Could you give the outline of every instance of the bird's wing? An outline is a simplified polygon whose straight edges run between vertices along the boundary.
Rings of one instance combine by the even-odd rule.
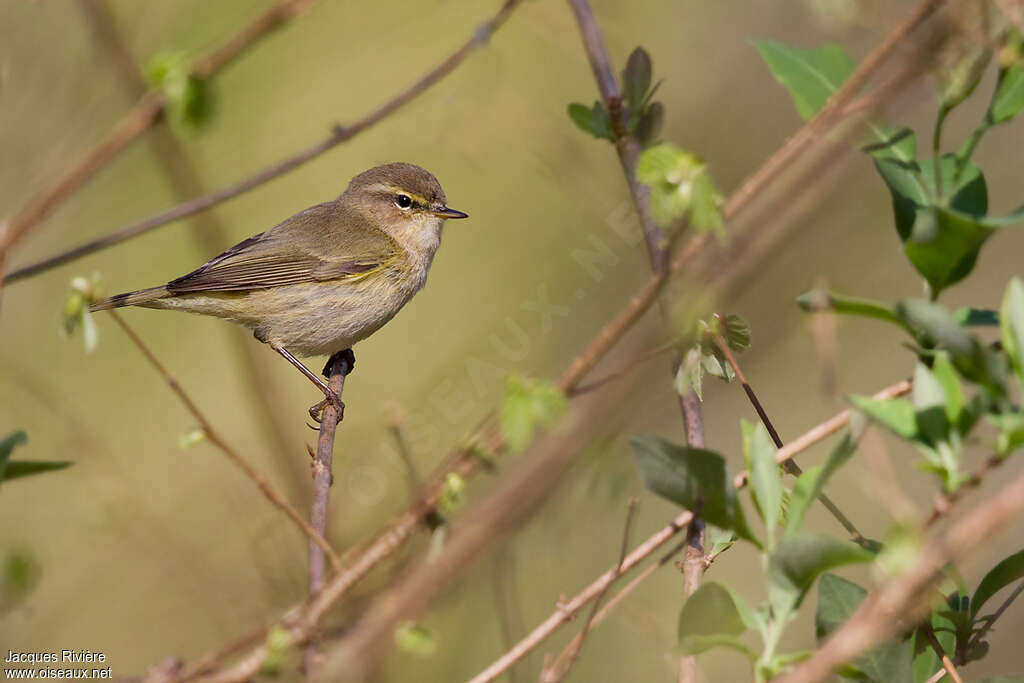
[[[315,206],[291,217],[268,231],[249,238],[232,247],[194,271],[167,283],[167,289],[173,294],[210,291],[241,291],[310,282],[358,278],[393,262],[399,251],[398,245],[385,233],[373,227],[365,217],[330,202]]]

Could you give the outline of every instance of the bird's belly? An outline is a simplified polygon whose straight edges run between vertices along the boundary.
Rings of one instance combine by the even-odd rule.
[[[303,283],[233,294],[195,294],[164,300],[168,308],[177,308],[197,313],[212,314],[249,327],[262,340],[279,345],[300,356],[329,355],[348,348],[376,331],[391,319],[419,288],[388,286],[366,286],[361,289],[351,283],[334,286],[324,283]]]
[[[353,292],[350,287],[345,287],[343,293],[333,292],[323,285],[310,284],[282,287],[266,291],[273,300],[264,310],[273,312],[262,317],[255,330],[262,338],[280,345],[298,355],[305,356],[329,355],[347,348],[374,333],[392,318],[414,293],[376,288],[361,292]]]

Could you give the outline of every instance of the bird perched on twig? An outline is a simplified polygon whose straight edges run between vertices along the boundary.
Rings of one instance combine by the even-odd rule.
[[[397,313],[423,285],[440,240],[445,219],[467,218],[465,213],[449,208],[438,180],[425,169],[406,163],[393,163],[373,168],[354,177],[338,199],[308,208],[265,231],[235,245],[197,269],[162,286],[117,295],[91,304],[91,312],[127,306],[179,310],[219,317],[244,326],[300,370],[324,392],[326,398],[343,410],[343,404],[329,387],[295,357],[349,353],[352,345],[377,331]],[[310,409],[315,420],[325,401]]]

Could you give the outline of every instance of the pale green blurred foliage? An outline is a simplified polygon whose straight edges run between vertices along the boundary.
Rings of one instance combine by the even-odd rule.
[[[648,275],[647,257],[632,231],[628,191],[612,147],[579,131],[565,112],[570,101],[591,102],[597,92],[566,5],[532,0],[456,72],[401,112],[311,164],[214,210],[236,242],[342,190],[352,175],[379,162],[402,160],[423,164],[439,177],[452,203],[472,216],[447,228],[426,289],[386,328],[357,347],[358,365],[345,387],[346,417],[338,436],[329,538],[340,549],[365,539],[408,503],[407,472],[387,431],[390,401],[404,406],[403,431],[419,472],[429,472],[503,394],[507,374],[551,379]],[[99,346],[89,355],[54,331],[72,277],[98,271],[108,292],[156,285],[207,260],[188,225],[175,224],[4,290],[0,321],[0,433],[24,428],[31,436],[20,457],[76,462],[65,472],[28,479],[0,489],[0,557],[21,548],[41,569],[29,593],[0,620],[0,643],[29,651],[88,647],[106,654],[116,676],[135,675],[171,653],[192,660],[274,617],[305,596],[306,542],[218,452],[203,442],[180,448],[195,423],[112,323],[98,314]],[[182,141],[211,191],[242,178],[325,136],[333,124],[357,118],[407,85],[456,47],[498,6],[494,0],[355,3],[324,1],[252,50],[215,79],[216,117]],[[846,20],[849,3],[593,2],[616,67],[641,43],[652,57],[665,119],[660,137],[707,162],[720,192],[727,194],[801,123],[788,96],[773,80],[750,41],[765,38],[812,48],[831,40],[861,58],[910,3],[886,3]],[[740,361],[786,440],[843,407],[821,397],[810,320],[793,303],[822,276],[835,288],[889,301],[919,294],[920,284],[899,249],[885,188],[865,159],[721,309],[743,315],[752,327],[752,345]],[[72,3],[0,3],[0,214],[8,215],[98,141],[130,104]],[[533,625],[618,558],[626,490],[642,498],[632,536],[638,541],[670,519],[673,507],[643,491],[631,465],[626,436],[653,432],[681,439],[677,399],[666,359],[638,366],[636,390],[550,502],[511,540],[518,625]],[[302,510],[308,507],[309,473],[305,408],[317,398],[306,382],[266,348],[256,354],[275,410],[284,415],[291,452],[277,452],[230,335],[246,335],[219,321],[145,309],[123,314],[190,392],[218,430]],[[507,648],[495,606],[492,565],[481,561],[416,623],[432,636],[429,657],[395,651],[384,664],[380,680],[459,680],[477,672]],[[671,680],[683,580],[670,566],[649,579],[589,640],[573,676],[582,681]],[[176,204],[147,145],[139,141],[19,245],[9,263],[21,265]],[[143,3],[115,1],[117,21],[142,65],[156,52],[198,54],[217,43],[270,3],[262,1]],[[913,357],[901,351],[899,332],[871,321],[843,319],[838,327],[840,390],[868,394],[912,372]],[[709,379],[702,384],[708,445],[742,468],[739,417],[754,418],[738,386]],[[1024,233],[1005,231],[969,280],[949,291],[947,304],[989,302],[995,308],[1024,248]],[[838,505],[878,538],[891,523],[863,458],[856,455],[828,489]],[[985,140],[980,147],[993,197],[1019,185],[1019,121]],[[715,562],[708,576],[758,602],[765,596],[750,571],[758,556],[740,543]],[[991,637],[992,655],[970,671],[978,676],[1014,671],[1022,609],[1012,609]],[[594,373],[597,378],[665,340],[657,315],[651,314]],[[910,498],[923,504],[934,494],[928,479],[914,475],[910,450],[889,443],[893,465]],[[713,651],[698,660],[707,680],[742,680],[749,670],[739,657]],[[557,652],[578,627],[570,625],[526,662],[516,681],[535,679],[543,652]],[[457,487],[456,516],[494,484],[486,475]],[[950,117],[947,139],[959,140],[978,115],[970,101]],[[782,645],[794,651],[814,644],[809,614]],[[840,533],[819,506],[808,511],[809,528]],[[1020,529],[993,542],[992,558],[1020,547]],[[904,114],[913,123],[932,120],[930,100]],[[358,595],[380,588],[390,575],[385,569],[366,580]],[[333,618],[327,629],[358,613],[358,599]],[[988,565],[983,561],[962,567],[975,582]],[[843,20],[823,20],[808,4],[829,8]],[[281,654],[283,677],[294,678],[294,661]],[[805,455],[808,463],[822,462],[826,448]],[[411,545],[419,554],[429,543],[425,533]],[[677,287],[675,296],[700,296],[692,287]],[[866,570],[848,576],[867,586]]]

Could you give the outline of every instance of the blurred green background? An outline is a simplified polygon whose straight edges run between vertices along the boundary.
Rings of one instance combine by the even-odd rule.
[[[472,217],[448,226],[427,287],[389,326],[357,347],[358,368],[344,389],[348,408],[336,449],[329,538],[341,549],[368,537],[410,500],[407,473],[388,428],[401,423],[419,472],[428,473],[499,398],[508,372],[553,377],[649,273],[644,249],[615,232],[629,196],[613,148],[576,130],[564,111],[570,101],[592,102],[597,92],[566,4],[527,0],[485,48],[400,113],[317,160],[212,212],[225,227],[223,249],[307,206],[339,195],[352,175],[379,163],[402,159],[425,166],[441,179],[451,204]],[[0,616],[0,650],[92,649],[106,654],[116,677],[140,673],[169,654],[193,659],[279,614],[305,595],[306,543],[211,445],[179,446],[195,423],[111,321],[99,314],[100,343],[93,353],[57,333],[70,278],[98,272],[108,294],[164,283],[215,255],[186,220],[5,289],[0,314],[0,434],[23,428],[30,437],[19,458],[74,460],[69,470],[6,484],[0,490],[0,553],[29,563],[32,589]],[[354,120],[406,86],[458,46],[498,7],[496,0],[387,0],[366,4],[323,0],[224,70],[214,81],[215,116],[199,133],[176,131],[208,191],[234,182],[322,138],[334,123]],[[560,595],[572,595],[616,560],[628,495],[642,499],[632,537],[641,539],[672,518],[672,506],[645,493],[635,476],[624,437],[650,431],[681,440],[679,415],[665,358],[643,364],[628,400],[548,504],[509,543],[477,564],[420,620],[438,639],[431,658],[393,652],[380,671],[381,681],[466,679],[507,649],[502,623],[517,636],[550,613]],[[761,62],[750,40],[768,38],[810,47],[833,40],[862,57],[911,5],[833,0],[781,3],[594,1],[612,59],[620,66],[636,44],[650,51],[667,115],[662,137],[706,158],[723,192],[731,190],[800,124],[791,102]],[[793,301],[822,278],[841,291],[888,300],[920,294],[920,282],[902,256],[892,224],[888,194],[865,158],[724,306],[752,324],[754,346],[741,361],[785,440],[791,439],[841,406],[823,393],[810,320]],[[132,102],[87,28],[76,2],[0,2],[0,214],[9,215],[99,140]],[[132,309],[124,314],[229,441],[301,509],[308,508],[307,406],[318,398],[305,380],[244,331],[207,318]],[[178,203],[147,143],[137,142],[18,245],[9,265],[20,266]],[[654,576],[592,635],[574,674],[577,680],[672,680],[682,577],[670,566]],[[202,55],[271,3],[251,0],[111,3],[117,26],[140,61],[167,49]],[[838,390],[868,393],[910,374],[914,363],[893,327],[844,319],[838,323]],[[1005,231],[984,251],[974,276],[947,294],[945,304],[996,306],[1008,277],[1019,272],[1024,233]],[[830,494],[870,537],[883,537],[891,521],[873,474],[858,456],[830,487]],[[976,157],[988,176],[994,213],[1019,203],[1020,122],[989,134]],[[706,440],[740,469],[739,417],[754,418],[739,388],[709,381],[705,395]],[[1019,672],[1024,607],[1013,607],[992,634],[992,655],[967,669],[971,678]],[[707,574],[755,600],[763,594],[756,554],[740,546],[722,557]],[[932,480],[915,473],[910,452],[883,439],[904,492],[924,508],[934,493]],[[595,373],[595,377],[661,341],[659,316],[650,314]],[[995,560],[1021,547],[1020,525],[962,568],[971,586]],[[731,653],[700,656],[705,680],[746,679],[748,665]],[[615,261],[595,281],[572,259],[574,250],[593,249],[595,240],[614,251]],[[565,628],[521,666],[514,681],[535,680],[543,652],[557,652],[577,628]],[[390,575],[377,571],[331,623],[343,624]],[[946,136],[954,145],[978,118],[979,105],[955,113]],[[785,647],[801,650],[813,644],[813,626],[807,617],[792,627]],[[903,115],[925,132],[935,109],[928,99]],[[546,321],[529,309],[545,299],[566,309]],[[812,510],[811,528],[840,533],[819,507]],[[486,476],[472,483],[471,499],[492,484]],[[826,450],[820,446],[801,461],[818,462]],[[420,553],[429,545],[425,533],[411,547]],[[866,585],[867,571],[843,572]]]

